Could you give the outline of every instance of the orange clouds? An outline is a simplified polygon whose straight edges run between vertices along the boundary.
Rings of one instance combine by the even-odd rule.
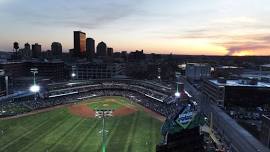
[[[254,52],[254,51],[245,50],[241,50],[243,51],[235,52],[232,54],[230,55],[235,56],[248,56],[255,55]]]

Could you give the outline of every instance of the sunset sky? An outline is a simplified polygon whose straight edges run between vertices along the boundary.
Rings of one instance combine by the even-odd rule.
[[[115,51],[143,49],[148,53],[152,52],[166,54],[170,53],[177,54],[220,55],[270,55],[270,0],[0,0],[0,51],[11,51],[13,42],[18,41],[21,47],[27,42],[32,43],[36,42],[42,44],[43,51],[49,49],[52,42],[55,41],[61,42],[65,51],[69,49],[73,48],[73,30],[79,30],[84,31],[88,37],[92,37],[98,42],[102,41],[106,42],[108,46],[113,47]]]

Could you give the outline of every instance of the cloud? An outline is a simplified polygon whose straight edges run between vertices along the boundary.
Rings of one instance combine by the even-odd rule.
[[[232,55],[244,51],[248,51],[256,55],[261,54],[269,54],[270,50],[270,31],[269,29],[270,25],[264,22],[259,22],[261,21],[248,17],[236,17],[234,18],[225,18],[215,19],[207,23],[188,28],[179,32],[178,34],[165,35],[164,38],[176,39],[183,40],[187,39],[192,41],[193,40],[204,41],[211,44],[225,48],[227,51],[227,55]]]
[[[248,41],[233,41],[221,43],[216,43],[219,45],[221,45],[225,47],[228,51],[227,55],[231,55],[242,52],[243,51],[249,51],[253,53],[254,54],[262,54],[266,52],[266,51],[270,51],[270,35],[250,35],[242,38],[242,39],[249,39]],[[241,39],[241,38],[237,38],[240,39]]]
[[[227,55],[235,55],[233,54],[241,53],[243,51],[250,51],[254,53],[259,53],[260,50],[269,49],[270,49],[270,46],[265,45],[253,44],[244,44],[244,45],[228,46],[228,51]]]
[[[0,13],[2,12],[6,14],[6,15],[20,23],[33,24],[48,26],[61,26],[85,28],[98,28],[109,24],[118,19],[123,18],[132,14],[136,12],[136,6],[139,5],[141,0],[127,1],[129,0],[113,0],[115,1],[107,0],[93,0],[89,1],[87,0],[83,1],[65,0],[49,0],[45,1],[29,0],[26,2],[23,0],[15,0],[8,5],[2,6]],[[12,9],[16,7],[18,9]]]

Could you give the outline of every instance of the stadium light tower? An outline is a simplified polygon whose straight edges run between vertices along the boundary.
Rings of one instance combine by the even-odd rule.
[[[175,96],[176,98],[180,98],[181,95],[179,91],[178,83],[180,82],[180,78],[181,74],[179,72],[175,72],[176,84],[176,89]]]
[[[161,69],[162,68],[158,67],[158,79],[161,83]]]
[[[177,86],[175,96],[178,98],[180,98],[180,94],[178,86],[178,83],[176,83],[176,88]]]
[[[36,84],[36,74],[38,73],[38,69],[36,68],[31,68],[30,70],[33,74],[33,85],[30,87],[30,91],[34,93],[35,93],[35,101],[36,99],[36,92],[37,94],[40,90],[40,86]]]
[[[76,73],[76,66],[72,66],[72,70],[71,75],[72,80],[77,76]]]
[[[5,83],[6,87],[5,85],[6,89],[6,95],[8,95],[8,76],[6,75],[4,70],[2,69],[0,69],[0,75],[4,77],[5,79]],[[1,101],[1,114],[3,114],[7,111],[4,111],[4,103],[3,102],[5,101]]]
[[[112,115],[112,110],[106,109],[98,109],[100,110],[96,110],[96,117],[101,118],[102,118],[102,130],[100,132],[102,135],[102,147],[101,152],[106,152],[106,139],[105,139],[106,137],[105,132],[107,132],[105,129],[105,118],[107,117],[111,117]]]

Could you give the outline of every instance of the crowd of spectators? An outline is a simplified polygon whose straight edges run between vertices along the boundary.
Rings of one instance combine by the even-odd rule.
[[[171,94],[157,91],[161,88],[155,84],[149,87],[150,83],[149,84],[141,85],[142,81],[136,81],[132,83],[122,83],[119,81],[115,81],[117,82],[107,80],[93,83],[92,82],[78,83],[75,85],[71,83],[69,88],[60,84],[56,86],[50,86],[51,89],[46,92],[42,94],[37,94],[37,96],[29,96],[29,98],[25,97],[12,102],[6,103],[6,105],[10,105],[14,104],[17,106],[24,107],[26,112],[34,110],[46,108],[64,104],[74,103],[78,102],[82,99],[97,97],[102,96],[122,96],[128,98],[133,102],[135,102],[164,116],[169,117],[173,115],[178,112],[181,107],[181,103],[179,99],[174,96],[174,93]],[[20,110],[17,114],[13,109],[12,115],[24,113]],[[153,89],[154,86],[157,89]]]
[[[58,105],[60,105],[74,103],[80,102],[83,98],[84,99],[103,96],[122,96],[127,98],[131,101],[141,105],[164,116],[169,117],[173,115],[180,110],[181,106],[180,102],[176,102],[172,104],[166,104],[144,95],[138,92],[130,90],[120,89],[97,89],[99,90],[95,90],[86,92],[82,92],[70,95],[58,97],[46,98],[40,98],[28,100],[16,103],[17,107],[19,105],[22,107],[27,107],[28,109],[29,110],[25,109],[25,112],[51,107]],[[15,111],[11,111],[13,112],[8,114],[10,115],[14,115],[24,113],[21,110],[17,112]],[[10,103],[9,105],[12,104],[16,104],[14,103]]]
[[[153,98],[160,101],[161,102],[169,96],[169,94],[165,94],[148,88],[143,86],[132,84],[121,83],[115,82],[104,82],[102,83],[97,83],[88,85],[78,86],[61,89],[49,91],[46,93],[45,97],[48,97],[56,95],[69,93],[78,91],[79,92],[87,92],[99,89],[121,89],[135,91],[145,95]]]

